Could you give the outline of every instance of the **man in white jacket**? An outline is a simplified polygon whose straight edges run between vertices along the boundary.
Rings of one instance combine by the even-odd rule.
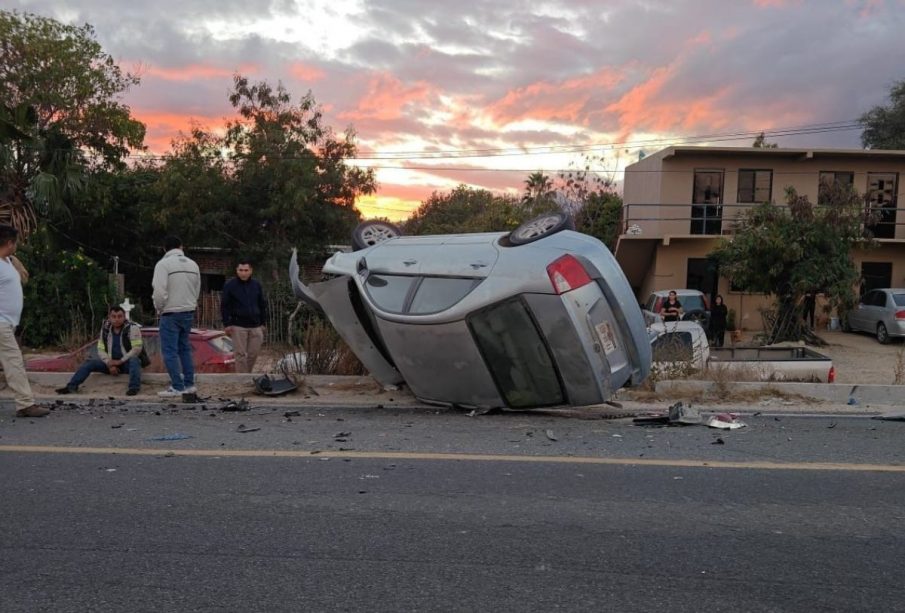
[[[190,334],[200,291],[200,271],[198,265],[184,254],[181,239],[170,235],[165,240],[166,253],[156,265],[152,282],[154,306],[160,317],[160,341],[162,357],[171,381],[167,389],[157,393],[161,396],[179,396],[185,393],[196,393],[194,370],[190,340]]]

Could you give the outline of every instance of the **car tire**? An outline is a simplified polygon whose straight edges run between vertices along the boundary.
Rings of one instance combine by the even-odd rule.
[[[354,251],[362,250],[375,245],[388,239],[402,236],[401,230],[395,225],[389,222],[374,220],[361,222],[354,230],[352,234],[352,245]]]
[[[574,230],[574,224],[570,215],[560,212],[551,212],[534,218],[525,222],[509,233],[508,238],[510,244],[517,246],[531,243],[554,234],[563,230]]]
[[[884,323],[880,322],[877,326],[876,333],[876,338],[880,344],[889,344],[890,338],[888,331]]]

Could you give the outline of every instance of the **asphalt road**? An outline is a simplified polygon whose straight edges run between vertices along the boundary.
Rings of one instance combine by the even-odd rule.
[[[471,417],[449,411],[305,409],[287,418],[281,409],[234,414],[122,406],[56,412],[47,420],[0,420],[0,510],[7,519],[0,543],[0,611],[861,611],[905,611],[905,588],[901,580],[905,533],[905,472],[901,446],[905,424],[850,418],[747,417],[748,428],[726,433],[703,428],[642,428],[627,420],[577,419],[574,415],[524,414]],[[175,432],[193,437],[174,441],[147,440]]]

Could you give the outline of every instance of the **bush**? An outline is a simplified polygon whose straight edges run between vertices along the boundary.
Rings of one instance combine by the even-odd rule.
[[[115,289],[107,272],[81,251],[57,250],[45,229],[40,229],[29,236],[27,244],[19,249],[18,255],[30,273],[30,278],[24,289],[24,307],[20,331],[22,343],[30,347],[59,346],[73,348],[94,337],[106,315],[108,306],[115,298]]]

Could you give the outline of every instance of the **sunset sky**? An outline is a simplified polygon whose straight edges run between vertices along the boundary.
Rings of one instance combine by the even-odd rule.
[[[5,6],[96,28],[98,41],[126,69],[141,74],[142,82],[125,97],[137,117],[148,125],[147,145],[152,152],[163,152],[193,121],[215,130],[233,113],[226,98],[236,71],[254,80],[281,81],[298,98],[311,91],[322,105],[327,123],[339,132],[351,125],[357,133],[361,157],[356,163],[377,168],[379,192],[358,204],[364,214],[402,219],[433,191],[446,191],[461,183],[497,191],[521,192],[527,174],[540,170],[554,177],[558,170],[582,163],[582,152],[605,156],[599,167],[615,176],[642,151],[650,153],[672,143],[750,145],[751,133],[767,130],[768,138],[781,146],[860,147],[860,132],[850,124],[873,105],[884,104],[891,83],[905,78],[905,0],[7,0]],[[770,130],[829,124],[812,133],[769,137]]]

